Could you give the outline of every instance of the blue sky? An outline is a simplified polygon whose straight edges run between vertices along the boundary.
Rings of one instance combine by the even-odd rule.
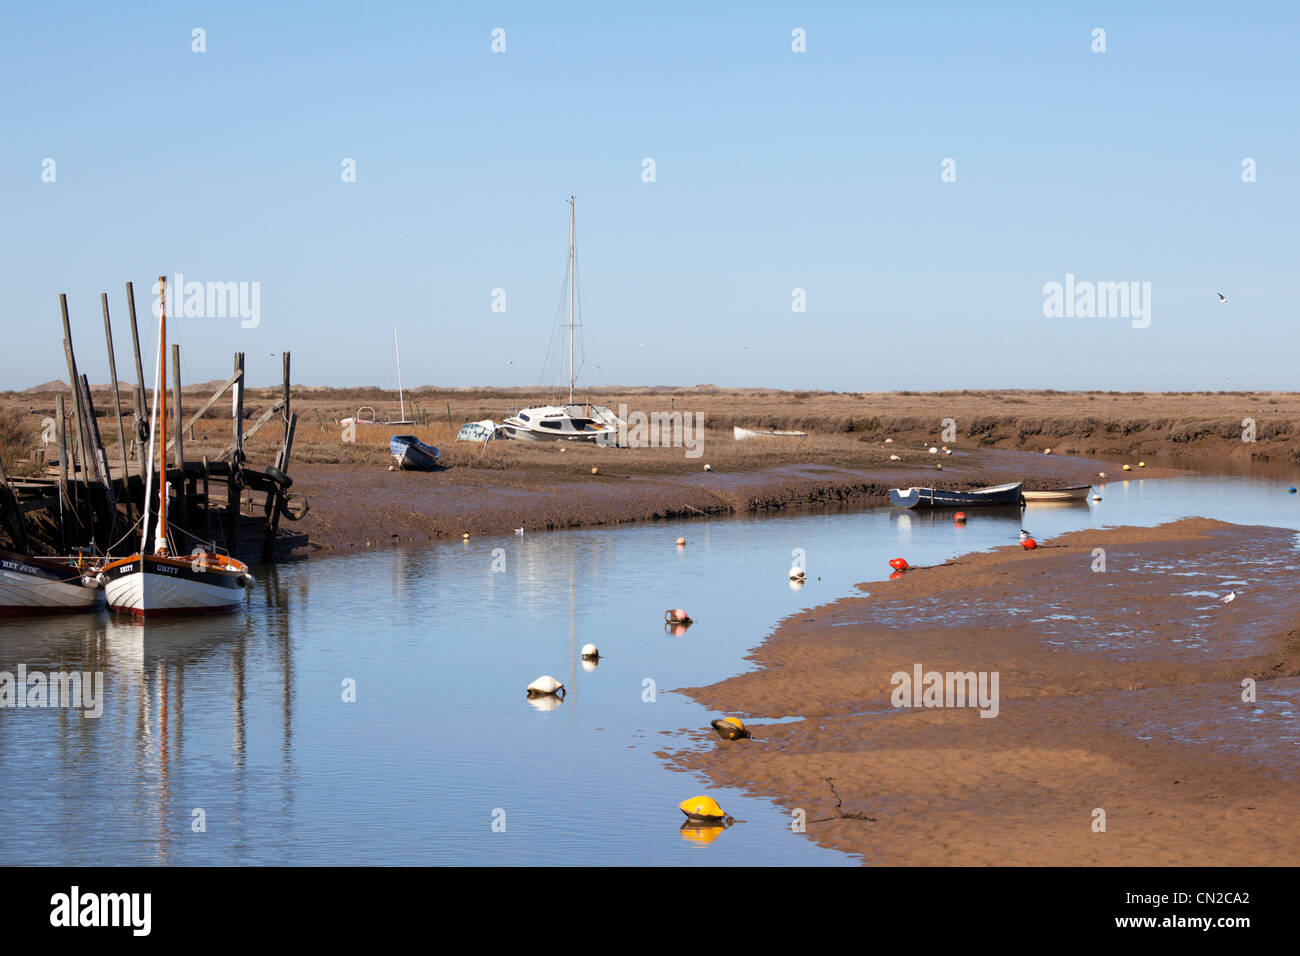
[[[110,293],[121,366],[129,365],[123,281],[134,280],[142,313],[157,275],[261,284],[260,325],[243,329],[238,319],[196,318],[177,322],[187,381],[225,377],[235,349],[246,351],[252,383],[278,380],[280,350],[293,350],[295,382],[340,385],[393,383],[392,325],[400,326],[405,384],[533,386],[541,382],[567,257],[567,196],[577,194],[579,267],[589,335],[601,359],[582,376],[591,385],[700,384],[853,390],[995,387],[1156,389],[1296,388],[1298,294],[1300,7],[1267,3],[1240,9],[1214,4],[765,4],[282,4],[8,4],[0,41],[0,223],[4,286],[0,389],[64,377],[57,293],[68,292],[79,361],[94,381],[107,379],[98,293]],[[1081,280],[1151,282],[1151,325],[1140,330],[1123,318],[1044,318],[1042,286],[1070,273]],[[791,52],[792,29],[806,30],[807,53]],[[1256,160],[1257,182],[1240,181],[1244,157]],[[191,52],[193,28],[205,29],[207,53]],[[941,162],[956,159],[957,182],[941,182]],[[357,182],[341,182],[343,159],[356,159]],[[792,288],[806,290],[807,312],[792,312]],[[506,312],[491,312],[493,288],[506,289]],[[506,30],[506,53],[490,50],[495,27]],[[655,159],[656,182],[642,182],[643,158]],[[56,160],[56,182],[42,182],[43,159]],[[1106,52],[1091,51],[1095,27],[1106,30]]]

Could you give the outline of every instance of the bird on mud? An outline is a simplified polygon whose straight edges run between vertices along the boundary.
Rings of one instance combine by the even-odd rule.
[[[1235,591],[1230,591],[1229,594],[1219,600],[1219,603],[1226,605],[1234,601],[1236,597]]]

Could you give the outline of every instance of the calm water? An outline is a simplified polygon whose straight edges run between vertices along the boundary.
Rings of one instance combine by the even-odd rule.
[[[788,831],[789,817],[774,805],[666,768],[657,751],[702,744],[681,736],[717,716],[670,689],[709,683],[751,667],[742,659],[784,616],[853,592],[855,582],[884,580],[895,555],[919,565],[1014,541],[1022,524],[1042,540],[1080,527],[1159,523],[1192,514],[1300,529],[1300,497],[1285,492],[1295,478],[1275,473],[1114,483],[1090,506],[1031,506],[1023,517],[974,513],[967,527],[955,528],[949,517],[883,510],[677,523],[447,543],[425,549],[363,553],[261,570],[246,612],[223,618],[139,626],[100,615],[6,623],[0,633],[0,669],[103,671],[106,703],[98,720],[57,709],[0,710],[0,831],[23,836],[0,842],[0,864],[667,864],[852,865],[858,862]],[[706,846],[682,838],[678,802],[706,791],[740,821]],[[523,686],[545,672],[567,684],[569,697],[549,710],[526,701]],[[682,637],[664,633],[662,611],[680,605],[699,621]],[[785,577],[795,548],[806,551],[809,584],[794,591]],[[583,643],[596,642],[604,657],[590,670],[577,658]],[[191,832],[194,809],[206,813],[206,833]],[[356,680],[356,703],[343,702],[343,681]]]

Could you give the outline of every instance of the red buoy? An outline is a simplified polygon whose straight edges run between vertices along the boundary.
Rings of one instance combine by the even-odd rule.
[[[1036,542],[1032,537],[1028,537],[1020,541],[1021,546],[1027,550],[1034,550],[1037,546]]]
[[[954,522],[958,524],[964,524],[966,521],[966,517],[965,513],[961,512],[957,512],[954,516]]]
[[[897,571],[906,571],[909,567],[908,562],[902,558],[894,558],[889,561],[889,565]]]

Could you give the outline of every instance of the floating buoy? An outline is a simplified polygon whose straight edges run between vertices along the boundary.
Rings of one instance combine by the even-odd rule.
[[[1145,466],[1145,462],[1143,461],[1139,461],[1138,466],[1140,468],[1144,468]]]
[[[1037,546],[1036,542],[1032,537],[1028,537],[1020,541],[1021,546],[1026,550],[1034,550]]]
[[[948,448],[945,446],[943,449],[943,453],[946,455],[952,455],[952,450]]]
[[[562,697],[567,693],[564,685],[549,675],[543,675],[535,680],[526,687],[527,697],[557,696]]]
[[[745,727],[742,721],[734,717],[711,720],[711,725],[721,738],[728,740],[751,738],[751,734]]]
[[[936,465],[936,469],[939,470],[943,470],[943,467],[941,463]]]
[[[694,622],[683,609],[678,608],[676,609],[670,609],[665,611],[665,622],[669,624],[690,624]]]
[[[711,471],[711,467],[708,463],[703,466],[703,470],[706,472],[710,472]]]
[[[1096,501],[1102,501],[1102,496],[1095,492],[1092,496],[1091,500]]]
[[[890,461],[897,461],[901,460],[899,455],[892,455],[888,457]]]
[[[461,538],[467,540],[470,536],[468,532],[464,532]]]
[[[806,576],[806,572],[801,568],[797,566],[792,566],[789,571],[789,579],[793,581],[803,581]]]
[[[1288,492],[1292,494],[1298,493],[1297,492],[1297,488],[1294,486],[1292,486],[1288,488]]]
[[[888,562],[890,567],[898,571],[906,571],[909,567],[908,562],[902,557],[892,559]]]
[[[679,808],[686,816],[688,821],[701,823],[718,824],[732,820],[713,799],[707,796],[697,796],[688,799],[679,804]]]
[[[964,512],[957,512],[954,516],[954,523],[959,524],[963,524],[967,521],[967,517]]]
[[[904,577],[904,572],[901,570],[896,570],[889,575],[889,580],[896,580],[900,579]]]
[[[930,446],[928,450],[930,454],[938,454],[938,448],[934,446]]]
[[[595,660],[599,659],[599,652],[597,646],[591,643],[586,643],[581,649],[581,656],[583,660]]]
[[[596,476],[599,472],[599,471],[598,467],[593,466],[591,470],[591,474]]]
[[[1131,466],[1129,464],[1125,464],[1121,467],[1123,471],[1129,471],[1131,470]]]
[[[679,547],[684,547],[686,544],[686,539],[683,537],[679,537],[676,541],[676,545]]]

